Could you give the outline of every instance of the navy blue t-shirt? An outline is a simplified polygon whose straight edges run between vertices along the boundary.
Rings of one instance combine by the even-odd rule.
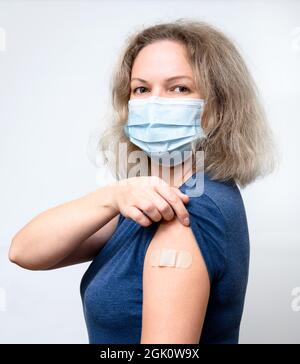
[[[204,189],[202,195],[195,197],[190,197],[186,207],[189,212],[190,224],[206,264],[210,279],[211,287],[209,300],[201,336],[200,343],[238,343],[240,325],[243,309],[248,278],[249,258],[249,239],[247,221],[244,206],[240,192],[236,184],[232,182],[213,181],[205,172],[204,177]],[[121,343],[140,343],[142,325],[143,283],[143,268],[146,251],[160,223],[155,221],[149,227],[144,227],[120,214],[117,227],[110,239],[106,242],[92,262],[83,276],[80,287],[83,309],[90,343],[106,344]],[[195,173],[179,188],[183,193],[190,185],[191,179],[195,181]]]

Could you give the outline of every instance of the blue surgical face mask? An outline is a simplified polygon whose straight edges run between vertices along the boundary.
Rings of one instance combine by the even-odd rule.
[[[163,165],[172,166],[179,164],[191,156],[192,143],[201,138],[206,137],[201,126],[201,118],[203,111],[205,102],[203,99],[189,98],[168,98],[156,96],[151,96],[143,99],[132,99],[128,101],[128,118],[127,122],[124,126],[124,130],[130,141],[136,145],[141,149],[151,158]],[[184,153],[185,151],[190,153]]]

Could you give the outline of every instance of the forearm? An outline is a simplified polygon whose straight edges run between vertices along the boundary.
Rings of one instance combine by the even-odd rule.
[[[97,231],[118,214],[115,199],[116,189],[116,184],[111,184],[100,188],[80,198],[68,202],[43,212],[37,216],[22,228],[13,238],[9,253],[10,259],[20,265],[30,269],[46,269],[58,263],[73,251],[86,239]]]

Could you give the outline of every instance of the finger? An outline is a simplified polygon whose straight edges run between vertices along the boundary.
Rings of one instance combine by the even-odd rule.
[[[134,206],[131,206],[126,209],[126,213],[124,213],[124,216],[130,218],[139,224],[145,227],[149,226],[152,222],[148,217],[143,214],[144,213]]]
[[[168,202],[156,191],[154,191],[151,195],[151,199],[154,203],[160,214],[162,218],[168,221],[172,220],[173,219],[175,215],[174,211]]]
[[[146,197],[144,196],[138,200],[137,201],[135,205],[138,208],[152,220],[156,222],[161,220],[162,216],[157,208],[155,203],[154,202],[153,196],[149,196],[148,198],[144,198]]]
[[[188,212],[183,203],[181,199],[174,191],[173,189],[168,186],[159,185],[156,189],[161,196],[169,203],[175,212],[181,222],[185,225],[189,226],[189,216]]]
[[[189,200],[189,196],[182,192],[176,187],[171,187],[177,195],[181,198],[184,203],[187,203]]]

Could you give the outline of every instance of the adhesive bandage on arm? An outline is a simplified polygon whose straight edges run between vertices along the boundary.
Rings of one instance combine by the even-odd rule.
[[[149,261],[151,266],[162,267],[170,267],[181,268],[185,269],[191,266],[192,262],[192,255],[190,252],[182,250],[178,250],[162,248],[163,249],[157,249],[152,251],[150,255],[150,259]]]

